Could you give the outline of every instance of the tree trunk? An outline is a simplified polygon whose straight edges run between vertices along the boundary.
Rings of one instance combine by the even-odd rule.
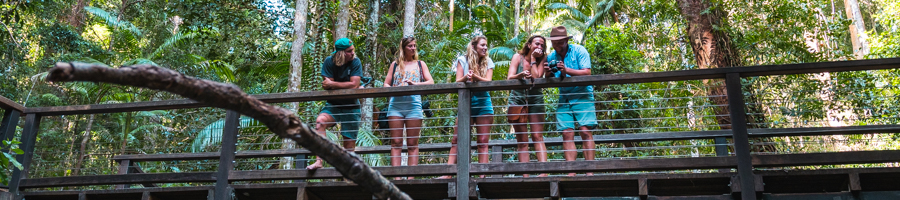
[[[291,68],[290,77],[290,85],[287,90],[289,92],[299,92],[302,81],[303,53],[303,47],[306,41],[308,5],[308,0],[297,0],[296,3],[295,15],[293,28],[294,34],[294,40],[292,43],[292,52],[290,60]],[[293,169],[293,157],[283,157],[281,160],[280,166],[284,169]],[[282,141],[282,149],[292,149],[296,148],[296,143],[287,138]],[[299,102],[291,102],[286,109],[299,112]]]
[[[416,0],[407,0],[405,1],[404,10],[403,36],[405,37],[414,34],[416,19],[415,21],[416,9]]]
[[[454,23],[455,19],[454,16],[455,4],[455,0],[450,0],[449,4],[450,19],[449,28],[450,32],[453,32],[454,30]]]
[[[76,30],[79,33],[83,31],[84,20],[85,18],[84,7],[89,3],[84,0],[78,0],[72,8],[68,16],[66,21],[67,21],[69,25],[73,26]]]
[[[349,13],[350,5],[350,0],[340,0],[340,10],[337,17],[337,21],[335,25],[334,38],[335,41],[341,38],[346,37],[348,32],[349,27],[350,11]]]
[[[91,137],[92,126],[95,116],[94,114],[90,114],[89,117],[86,128],[85,129],[82,140],[80,144],[79,152],[75,166],[72,173],[73,176],[77,176],[80,175],[80,171],[82,166],[85,154],[87,144]]]
[[[727,34],[720,30],[713,29],[713,26],[722,26],[721,17],[724,16],[724,11],[710,6],[710,2],[703,0],[678,0],[678,6],[681,13],[688,23],[687,28],[688,39],[696,61],[699,68],[704,69],[737,66],[736,58],[734,49],[729,42]],[[727,101],[724,82],[720,79],[710,79],[705,81],[708,86],[710,86],[708,93],[714,105],[728,105]],[[718,106],[713,109],[717,117],[717,122],[722,129],[731,129],[731,123],[728,108],[724,106]]]
[[[857,59],[861,59],[869,53],[869,46],[867,40],[867,36],[862,14],[861,14],[857,0],[844,0],[847,17],[852,20],[853,23],[851,24],[849,29],[851,34],[851,38],[853,49],[854,54],[856,55]]]
[[[175,71],[150,65],[125,66],[118,68],[111,68],[99,65],[79,63],[58,63],[49,72],[46,80],[55,82],[78,81],[103,82],[140,87],[171,92],[210,106],[231,110],[253,118],[265,124],[273,133],[283,138],[290,138],[330,164],[345,177],[373,193],[376,198],[398,200],[411,198],[369,166],[364,163],[361,158],[345,150],[336,144],[330,141],[302,122],[298,116],[292,111],[265,103],[245,93],[241,89],[234,85],[199,79],[183,75]]]
[[[513,28],[513,36],[516,37],[519,35],[519,26],[520,6],[520,0],[515,0],[514,4],[514,18],[513,23],[511,27]]]

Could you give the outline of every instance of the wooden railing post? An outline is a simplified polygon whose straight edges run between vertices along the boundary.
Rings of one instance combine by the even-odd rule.
[[[15,135],[15,131],[21,114],[18,110],[12,109],[6,109],[2,118],[2,122],[0,122],[0,134],[2,134],[2,140],[12,140]]]
[[[715,147],[716,156],[720,157],[724,157],[729,156],[728,152],[727,139],[726,137],[715,137],[714,140],[716,146]],[[731,172],[731,168],[722,168],[718,169],[719,173],[727,173]]]
[[[740,73],[728,73],[726,76],[726,88],[730,114],[733,136],[734,148],[737,159],[737,168],[741,183],[741,197],[745,200],[756,200],[755,179],[751,159],[749,142],[747,126],[746,122],[744,96],[743,96]]]
[[[491,147],[491,163],[501,163],[503,162],[502,157],[502,146],[496,145],[492,146]],[[495,174],[490,177],[497,178],[502,178],[503,174]]]
[[[225,123],[222,131],[222,136],[218,171],[216,175],[215,200],[230,200],[232,190],[229,184],[228,177],[234,166],[235,155],[236,151],[236,144],[238,128],[240,121],[240,114],[231,110],[226,111]]]
[[[119,161],[118,172],[117,174],[121,175],[128,174],[130,166],[131,166],[131,160],[125,159],[127,160],[121,160]],[[116,189],[121,189],[130,188],[131,186],[131,184],[118,184],[117,186],[116,184]]]
[[[21,114],[18,110],[12,109],[6,109],[2,117],[2,121],[0,121],[0,137],[2,137],[2,141],[13,140],[15,133],[16,128]],[[2,151],[7,151],[9,150],[3,147]],[[4,163],[8,165],[10,163]]]
[[[22,164],[23,168],[22,170],[15,168],[13,170],[13,175],[10,181],[10,187],[9,189],[12,194],[16,196],[15,199],[24,199],[23,195],[19,193],[19,181],[28,177],[28,174],[30,167],[31,160],[33,156],[37,133],[40,126],[41,117],[34,113],[26,115],[26,119],[20,141],[21,141],[20,147],[25,153],[16,156],[17,160]]]
[[[471,155],[470,157],[471,139],[471,108],[471,92],[467,89],[458,89],[457,135],[457,166],[456,189],[456,195],[458,200],[468,200],[470,195],[469,192],[469,174]]]

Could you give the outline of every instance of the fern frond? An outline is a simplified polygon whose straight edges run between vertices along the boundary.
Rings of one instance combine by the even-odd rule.
[[[179,33],[172,36],[166,39],[164,43],[155,49],[152,54],[147,57],[152,59],[155,58],[161,54],[163,50],[164,50],[169,47],[171,47],[179,43],[181,40],[194,38],[197,34],[198,33],[192,32],[191,33],[185,34]]]
[[[570,19],[568,20],[563,21],[563,25],[567,27],[575,28],[575,30],[582,32],[587,29],[586,23]]]
[[[564,10],[568,11],[569,15],[576,19],[583,21],[585,21],[590,20],[588,16],[584,14],[576,8],[575,8],[563,3],[553,3],[549,5],[548,4],[547,8],[553,10]]]
[[[100,18],[104,20],[108,25],[117,28],[121,28],[127,30],[131,32],[136,36],[142,36],[142,31],[131,23],[127,21],[122,20],[118,20],[116,16],[102,9],[90,6],[85,6],[84,9],[95,16]]]
[[[504,56],[507,58],[504,60],[511,60],[515,53],[516,52],[512,49],[508,47],[504,47],[500,46],[502,47],[495,47],[489,50],[489,55],[496,57],[499,56]]]

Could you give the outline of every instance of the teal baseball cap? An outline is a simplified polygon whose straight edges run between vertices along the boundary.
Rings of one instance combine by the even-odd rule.
[[[353,42],[349,39],[345,37],[346,38],[341,38],[337,40],[334,44],[335,48],[335,50],[332,54],[336,53],[337,51],[341,51],[345,50],[353,45]]]

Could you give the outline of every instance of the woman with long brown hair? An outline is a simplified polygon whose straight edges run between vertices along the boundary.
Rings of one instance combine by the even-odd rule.
[[[483,36],[477,36],[468,43],[466,54],[457,58],[453,64],[456,74],[456,82],[476,82],[491,81],[494,65],[493,61],[487,56],[487,38]],[[487,91],[472,92],[470,111],[476,131],[477,147],[477,155],[479,163],[489,163],[488,144],[490,137],[490,131],[494,113],[490,95]],[[456,164],[457,138],[456,128],[455,127],[448,163],[451,164]],[[458,128],[470,128],[468,127],[456,127]]]
[[[512,90],[509,97],[508,120],[513,126],[514,131],[516,134],[519,162],[530,162],[529,141],[529,134],[534,145],[538,161],[543,162],[547,162],[547,151],[542,134],[544,130],[543,126],[545,109],[542,91],[539,87],[535,89],[517,90]],[[508,79],[542,78],[544,74],[544,67],[546,64],[546,39],[542,36],[536,35],[530,37],[520,51],[516,54],[512,58],[508,72]],[[538,176],[547,176],[547,174],[542,174]],[[530,125],[531,131],[528,130]],[[527,174],[522,175],[527,177]]]
[[[404,137],[403,133],[405,128],[408,154],[408,166],[414,166],[418,164],[419,153],[418,142],[419,136],[423,120],[425,118],[423,110],[423,101],[421,95],[411,95],[407,96],[401,96],[391,97],[388,105],[387,114],[391,137],[391,166],[400,166],[402,161],[401,154]],[[409,36],[401,39],[400,48],[397,53],[396,60],[391,63],[384,81],[384,87],[395,87],[415,85],[433,84],[434,82],[427,65],[418,58],[416,41],[414,37]]]

